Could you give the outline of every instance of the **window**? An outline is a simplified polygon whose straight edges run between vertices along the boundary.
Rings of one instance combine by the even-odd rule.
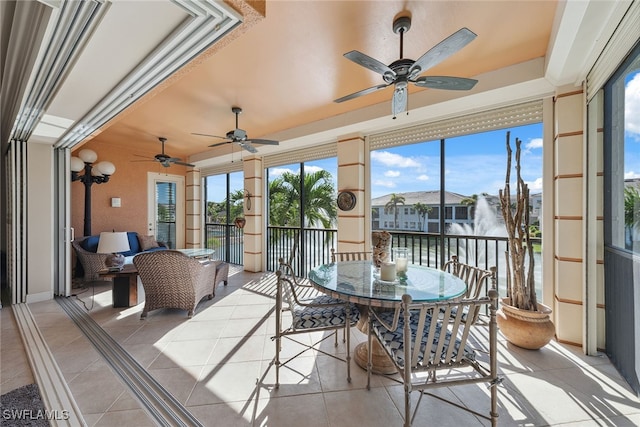
[[[464,206],[459,206],[455,208],[455,219],[459,219],[464,220],[468,219],[468,207]]]
[[[605,102],[606,116],[611,122],[608,128],[610,143],[605,145],[610,151],[609,162],[608,166],[611,174],[610,214],[611,222],[611,233],[610,238],[612,246],[640,254],[640,116],[638,108],[640,104],[640,48],[636,47],[634,54],[605,87]]]
[[[449,206],[445,206],[445,219],[452,219],[453,217],[453,213],[452,215],[453,209],[453,207]]]
[[[428,219],[431,220],[438,220],[439,218],[439,206],[431,206],[431,210],[428,214]]]

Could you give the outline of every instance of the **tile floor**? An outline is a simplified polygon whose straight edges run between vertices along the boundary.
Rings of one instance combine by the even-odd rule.
[[[371,390],[366,390],[366,372],[352,364],[352,383],[347,383],[345,364],[327,356],[310,353],[299,357],[281,372],[281,387],[275,390],[273,360],[275,345],[271,340],[274,329],[273,274],[246,274],[232,267],[228,287],[218,287],[214,300],[201,302],[192,320],[181,310],[156,310],[145,320],[139,320],[142,305],[124,309],[112,308],[110,284],[98,283],[85,289],[73,289],[78,293],[76,301],[97,322],[205,426],[349,426],[355,423],[372,427],[401,426],[402,386],[382,376],[374,376]],[[540,351],[526,351],[499,341],[500,370],[505,379],[499,390],[499,426],[599,426],[603,425],[640,426],[640,401],[621,378],[605,356],[587,357],[578,348],[553,342]],[[154,425],[136,399],[55,301],[47,301],[29,306],[89,426],[144,426]],[[33,381],[10,311],[5,308],[2,312],[1,393]],[[486,421],[432,398],[424,398],[414,425],[457,426],[489,425]],[[488,411],[488,394],[483,384],[440,389],[437,394],[457,400],[477,410]],[[365,336],[354,327],[352,346],[364,341]],[[288,342],[283,349],[283,356],[298,349]],[[334,351],[332,340],[326,343],[331,351],[344,352],[343,343]],[[479,341],[486,332],[479,328],[477,334]]]

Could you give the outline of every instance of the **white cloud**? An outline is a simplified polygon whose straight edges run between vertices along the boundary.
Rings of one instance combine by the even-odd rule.
[[[296,172],[291,169],[287,168],[279,168],[275,167],[277,168],[272,168],[269,170],[269,174],[270,178],[273,178],[281,176],[285,173],[287,172],[291,173],[295,173]]]
[[[542,148],[543,146],[543,139],[541,138],[533,138],[525,145],[525,149],[528,150]]]
[[[624,179],[636,179],[640,178],[640,173],[637,173],[633,171],[629,171],[624,173]]]
[[[398,171],[389,170],[384,173],[384,176],[389,177],[391,178],[400,176],[400,172]]]
[[[386,166],[390,167],[394,167],[407,168],[412,167],[416,168],[421,167],[421,164],[417,162],[413,159],[396,154],[385,151],[371,151],[371,157],[372,161],[381,163]]]
[[[627,84],[625,88],[625,131],[629,133],[632,138],[640,141],[640,73],[637,73]]]
[[[428,175],[422,174],[417,177],[417,180],[422,181],[428,181],[430,179]]]
[[[375,186],[389,188],[395,188],[396,186],[396,184],[390,181],[386,180],[375,180],[374,182],[373,180],[372,186]]]
[[[542,177],[540,177],[531,182],[527,182],[530,191],[533,192],[537,192],[542,190]]]
[[[310,165],[305,164],[305,169],[304,167],[305,173],[305,174],[318,172],[319,171],[324,170],[324,168],[316,166]]]

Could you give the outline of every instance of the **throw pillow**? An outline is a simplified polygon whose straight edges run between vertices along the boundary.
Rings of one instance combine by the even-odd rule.
[[[159,247],[158,243],[153,235],[148,236],[138,235],[138,237],[140,245],[142,251],[145,251],[149,249]]]

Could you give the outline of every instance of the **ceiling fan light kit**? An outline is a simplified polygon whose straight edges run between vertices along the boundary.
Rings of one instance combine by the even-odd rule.
[[[279,145],[278,141],[262,139],[249,139],[246,131],[239,128],[238,121],[238,117],[242,112],[242,108],[234,106],[230,109],[235,115],[235,129],[227,132],[225,137],[215,135],[199,133],[191,133],[194,135],[224,139],[229,140],[209,145],[209,148],[231,143],[235,143],[243,149],[252,153],[257,153],[256,148],[251,144],[268,145]]]
[[[408,82],[419,87],[448,90],[471,90],[478,80],[449,76],[418,76],[426,70],[435,66],[464,47],[476,38],[476,34],[466,28],[462,28],[439,43],[424,54],[417,60],[403,58],[403,35],[411,28],[411,18],[407,16],[402,16],[395,19],[393,23],[393,32],[400,35],[400,58],[388,65],[356,50],[345,53],[344,57],[381,75],[385,83],[368,88],[334,100],[338,104],[385,88],[393,84],[394,90],[392,101],[392,112],[394,120],[398,114],[407,111],[408,97]]]

